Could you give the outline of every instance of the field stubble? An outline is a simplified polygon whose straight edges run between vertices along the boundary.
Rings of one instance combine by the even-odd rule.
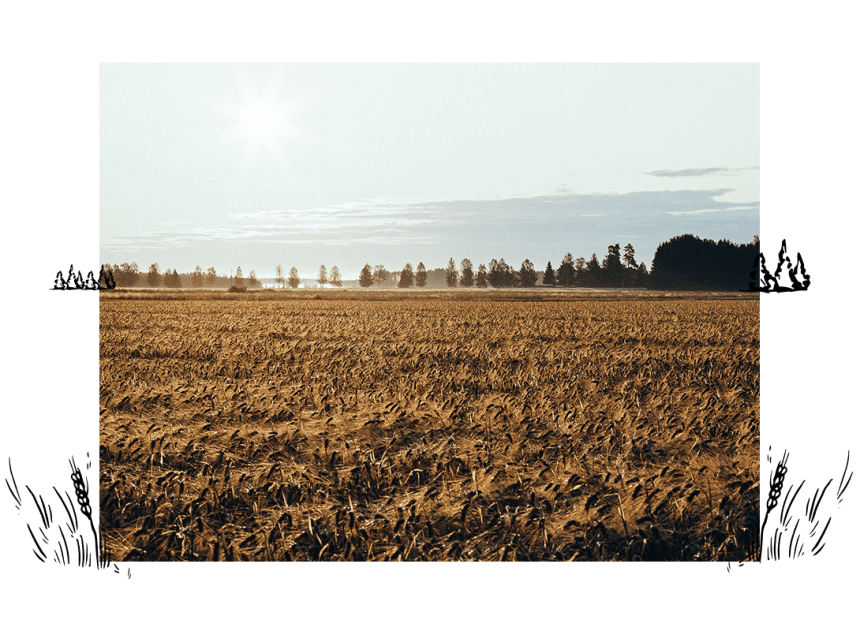
[[[114,560],[742,560],[752,558],[759,543],[759,301],[627,301],[623,302],[303,301],[277,302],[101,300],[100,529]]]

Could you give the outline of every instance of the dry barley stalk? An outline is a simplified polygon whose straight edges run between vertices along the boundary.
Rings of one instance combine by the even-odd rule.
[[[73,482],[78,503],[82,514],[86,517],[90,524],[94,538],[95,546],[96,564],[97,570],[102,567],[100,561],[101,552],[98,534],[96,530],[92,516],[92,509],[90,503],[88,492],[88,486],[85,482],[81,472],[72,458],[70,462],[72,470],[71,478]]]
[[[763,551],[764,535],[767,519],[770,513],[777,505],[782,490],[787,469],[786,464],[788,455],[785,451],[783,456],[777,465],[776,470],[771,475],[769,493],[766,505],[766,513],[762,525],[760,536],[760,541],[759,560],[762,561]]]

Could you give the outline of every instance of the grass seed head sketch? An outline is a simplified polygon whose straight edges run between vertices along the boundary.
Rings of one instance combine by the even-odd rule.
[[[758,291],[764,293],[782,293],[800,291],[806,291],[810,286],[811,280],[800,252],[797,253],[796,263],[792,264],[787,252],[786,240],[784,238],[779,254],[778,266],[772,275],[766,264],[764,253],[758,253],[754,268],[750,275],[753,280],[750,284],[749,291]],[[785,276],[782,276],[783,272],[788,276],[788,284],[781,285],[780,280],[785,281]],[[755,286],[756,277],[759,281],[759,286]]]

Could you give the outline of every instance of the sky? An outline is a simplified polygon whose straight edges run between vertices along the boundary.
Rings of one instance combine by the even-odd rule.
[[[99,222],[101,262],[136,262],[143,271],[152,263],[182,272],[214,267],[219,274],[254,270],[258,278],[272,277],[277,264],[311,278],[322,265],[338,267],[344,278],[356,278],[363,264],[382,264],[392,271],[423,262],[429,270],[467,257],[476,265],[503,258],[516,268],[526,257],[541,271],[550,261],[556,269],[566,252],[589,259],[593,252],[602,260],[609,244],[633,244],[638,260],[649,266],[658,244],[683,233],[746,244],[759,232],[759,63],[479,63],[275,64],[101,63],[99,72],[100,182]]]

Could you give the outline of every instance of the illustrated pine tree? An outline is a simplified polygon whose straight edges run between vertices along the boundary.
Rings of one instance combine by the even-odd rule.
[[[56,276],[54,285],[53,289],[64,290],[68,289],[68,284],[64,278],[62,271],[58,271]]]

